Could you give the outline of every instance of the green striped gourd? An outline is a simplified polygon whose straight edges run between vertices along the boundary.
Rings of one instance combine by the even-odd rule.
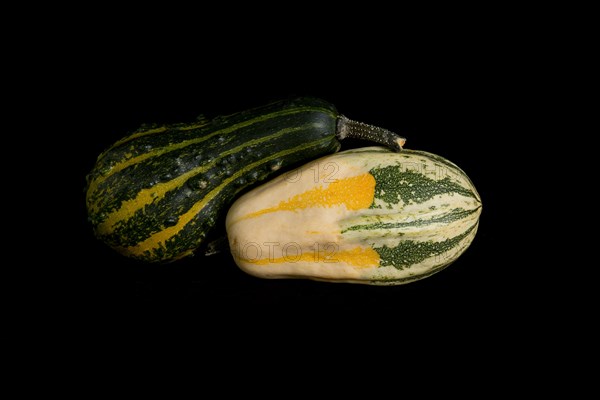
[[[167,126],[145,127],[118,141],[100,155],[95,166],[89,175],[86,199],[89,218],[94,228],[96,236],[124,255],[147,261],[170,261],[190,254],[199,247],[239,192],[261,180],[277,174],[279,169],[311,160],[338,150],[343,137],[357,137],[373,140],[399,151],[403,139],[386,130],[351,121],[338,114],[334,106],[322,100],[311,98],[301,98],[277,103],[208,121]]]
[[[481,200],[473,184],[462,170],[451,162],[439,156],[422,151],[406,150],[396,154],[379,146],[340,152],[309,163],[298,169],[278,177],[240,197],[228,212],[226,224],[230,247],[237,265],[249,274],[264,278],[305,278],[328,281],[388,285],[403,284],[432,275],[456,260],[467,248],[475,236],[481,211]]]

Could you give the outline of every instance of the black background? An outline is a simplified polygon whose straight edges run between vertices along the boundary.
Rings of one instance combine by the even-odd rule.
[[[101,302],[123,299],[144,303],[190,302],[207,309],[222,307],[262,309],[283,309],[291,307],[326,309],[391,308],[408,303],[447,304],[462,299],[475,299],[501,287],[504,277],[502,266],[496,263],[501,247],[495,245],[494,225],[501,223],[498,215],[500,198],[494,193],[496,176],[490,163],[490,151],[502,141],[502,130],[494,103],[489,103],[489,93],[499,90],[498,83],[486,81],[482,75],[445,69],[442,73],[433,66],[397,69],[388,66],[383,75],[371,69],[343,79],[335,79],[337,66],[323,62],[308,73],[290,71],[290,77],[281,66],[274,68],[272,77],[267,70],[257,74],[245,73],[235,69],[222,73],[195,71],[193,81],[188,70],[185,78],[157,75],[142,79],[133,71],[127,71],[115,81],[92,86],[98,96],[115,96],[100,110],[94,107],[81,143],[79,185],[83,191],[85,174],[92,168],[96,156],[106,147],[144,122],[169,123],[192,120],[201,113],[210,116],[242,110],[278,99],[299,95],[317,96],[332,102],[343,113],[351,118],[387,128],[408,137],[407,148],[421,149],[442,155],[458,164],[467,172],[480,192],[484,204],[480,230],[470,249],[450,268],[428,279],[405,286],[384,288],[300,281],[264,281],[247,276],[238,269],[227,254],[210,257],[198,256],[165,266],[142,265],[119,256],[95,239],[86,221],[83,194],[79,196],[80,228],[84,246],[90,254],[89,266],[96,281],[101,282],[99,294]]]
[[[457,318],[490,324],[512,315],[523,284],[506,271],[514,266],[514,247],[505,236],[513,215],[508,188],[514,188],[512,165],[506,165],[506,150],[532,139],[516,124],[526,109],[528,93],[521,80],[530,72],[515,60],[521,58],[520,50],[508,48],[501,37],[492,32],[477,38],[459,30],[452,35],[412,40],[362,40],[358,31],[356,37],[334,38],[316,44],[298,34],[286,47],[259,34],[246,39],[241,35],[234,42],[205,40],[197,32],[198,42],[186,40],[184,45],[155,33],[148,37],[107,41],[98,39],[85,48],[75,49],[75,59],[66,68],[68,87],[53,81],[52,90],[63,90],[70,102],[65,106],[63,124],[78,151],[68,159],[68,173],[74,173],[70,186],[69,207],[75,218],[71,243],[78,251],[67,281],[87,310],[133,316],[148,311],[182,312],[190,320],[306,321],[318,318],[371,322],[409,317],[449,323]],[[395,287],[377,287],[296,280],[261,280],[242,273],[226,253],[210,257],[198,256],[161,266],[143,264],[123,258],[95,239],[86,217],[84,198],[85,176],[92,168],[98,154],[115,141],[146,123],[170,123],[191,121],[201,114],[209,117],[235,112],[276,100],[299,95],[317,96],[335,104],[339,111],[350,118],[390,129],[408,138],[406,148],[426,150],[443,156],[459,165],[470,176],[481,195],[483,207],[479,231],[471,247],[449,268],[425,280]],[[523,161],[515,150],[510,162],[516,167]]]
[[[542,9],[493,9],[425,4],[419,12],[363,4],[326,12],[317,5],[300,4],[263,13],[253,2],[248,9],[223,3],[224,9],[165,10],[164,5],[127,10],[106,5],[90,10],[66,8],[62,18],[52,18],[38,7],[30,12],[46,22],[31,30],[25,22],[4,38],[15,54],[5,54],[4,65],[19,70],[5,74],[5,87],[14,86],[16,94],[5,96],[10,104],[25,109],[13,136],[25,141],[24,149],[36,151],[35,160],[6,146],[34,170],[16,174],[26,187],[16,198],[26,211],[4,210],[21,249],[4,249],[22,260],[5,262],[5,272],[20,271],[25,277],[5,306],[20,317],[14,326],[22,328],[27,347],[52,351],[43,373],[62,372],[57,363],[65,361],[83,377],[102,380],[89,386],[91,390],[107,386],[112,370],[139,387],[156,387],[169,368],[189,368],[200,391],[214,376],[245,375],[259,369],[257,361],[269,360],[268,370],[294,382],[282,394],[322,380],[338,389],[387,388],[390,382],[416,386],[409,373],[415,371],[428,380],[418,388],[448,388],[441,372],[459,372],[452,385],[463,391],[477,382],[487,390],[512,390],[510,382],[529,381],[540,360],[554,370],[557,345],[564,354],[588,354],[574,350],[580,338],[577,321],[590,321],[589,313],[579,318],[582,302],[574,294],[583,264],[558,259],[566,234],[553,226],[556,220],[572,220],[558,208],[571,191],[570,180],[555,181],[553,152],[582,142],[571,125],[558,142],[547,133],[565,114],[560,103],[560,77],[566,73],[559,62],[574,63],[574,53],[590,54],[587,48],[572,50],[581,39],[564,36],[569,29],[560,18],[544,16]],[[143,123],[191,122],[196,116],[225,114],[295,95],[313,95],[332,102],[347,117],[387,128],[408,137],[407,148],[426,150],[446,157],[467,171],[482,197],[483,209],[479,231],[472,245],[457,262],[434,276],[401,287],[376,287],[295,280],[267,281],[244,275],[226,254],[207,259],[201,256],[164,266],[146,266],[120,257],[94,238],[86,216],[84,198],[85,177],[100,152]],[[161,376],[150,384],[133,380],[135,360]],[[231,386],[266,391],[278,380],[263,377],[247,384],[231,380]],[[578,63],[566,85],[577,86]],[[160,362],[161,351],[183,360]],[[557,335],[565,330],[576,333],[575,341]],[[196,366],[207,366],[214,374],[197,373]],[[311,366],[298,374],[292,368],[295,364]],[[11,289],[16,282],[6,276],[3,287]],[[365,355],[377,358],[365,363],[359,357]],[[548,276],[561,281],[550,286]],[[33,363],[19,353],[20,362]],[[77,356],[67,360],[67,349]],[[508,364],[501,376],[495,371]],[[86,367],[91,362],[101,373]]]

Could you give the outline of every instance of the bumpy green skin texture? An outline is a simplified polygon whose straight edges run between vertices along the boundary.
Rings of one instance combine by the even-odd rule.
[[[439,180],[434,180],[420,173],[409,171],[400,171],[399,166],[389,166],[381,168],[373,168],[370,172],[376,179],[375,197],[382,200],[387,204],[387,208],[391,209],[401,201],[405,204],[419,204],[443,194],[456,194],[477,199],[474,192],[452,181],[449,176]],[[374,247],[381,258],[381,266],[391,266],[401,270],[419,263],[434,254],[443,254],[457,245],[475,229],[476,225],[459,235],[440,242],[418,242],[409,240],[400,242],[396,247]],[[466,210],[460,208],[452,210],[447,214],[425,220],[419,219],[411,222],[383,223],[352,227],[347,230],[397,229],[420,226],[426,226],[436,223],[448,223],[463,219],[471,214],[479,213],[479,209]],[[377,208],[374,203],[370,208]]]
[[[417,227],[425,228],[434,224],[448,224],[474,216],[479,216],[481,209],[479,196],[473,187],[463,186],[447,176],[442,179],[432,179],[424,174],[408,170],[403,170],[398,166],[386,166],[379,168],[374,168],[370,170],[376,181],[375,198],[383,201],[386,206],[372,204],[370,208],[385,208],[389,210],[395,209],[399,203],[415,205],[423,203],[440,195],[457,195],[473,199],[473,204],[480,205],[467,210],[460,208],[451,209],[446,213],[430,218],[414,220],[410,222],[378,223],[350,227],[346,231],[388,230],[399,236],[404,235],[401,230]],[[408,269],[430,257],[443,255],[460,245],[463,240],[474,234],[478,226],[478,218],[474,224],[458,235],[439,241],[416,241],[409,238],[399,241],[398,245],[391,247],[374,245],[373,249],[379,254],[381,260],[380,267],[392,266],[398,270]],[[442,270],[452,263],[456,258],[451,258],[443,261],[426,273],[412,276],[402,279],[384,279],[373,281],[372,284],[397,284],[408,283],[431,275]],[[436,163],[439,168],[448,168],[470,183],[463,171],[455,165],[442,157],[422,151],[411,150],[405,151],[405,155],[421,155]],[[464,250],[471,243],[463,244]],[[437,206],[431,206],[431,211],[435,210]]]
[[[390,209],[392,204],[397,204],[399,198],[406,203],[421,203],[432,198],[437,195],[448,193],[455,193],[464,195],[470,197],[474,197],[472,192],[452,181],[447,177],[441,180],[435,181],[422,174],[410,171],[398,172],[399,167],[395,166],[387,166],[389,167],[371,169],[370,173],[374,176],[377,183],[375,196],[387,202]],[[399,183],[397,178],[402,175],[402,181]],[[419,191],[414,191],[414,187],[418,187]]]
[[[338,151],[340,144],[336,138],[337,111],[332,105],[319,99],[302,98],[279,102],[259,108],[215,119],[199,127],[195,124],[182,124],[164,127],[144,127],[118,142],[102,154],[88,177],[87,205],[89,217],[98,238],[125,255],[151,262],[170,261],[191,253],[201,245],[238,194],[259,182],[279,173],[278,171]],[[203,169],[155,200],[149,202],[108,228],[102,224],[121,208],[125,202],[134,202],[142,190],[150,189],[161,183],[168,183],[187,173]],[[176,234],[150,247],[141,254],[133,254],[131,249],[165,229],[177,225],[179,218],[210,194],[214,195]]]

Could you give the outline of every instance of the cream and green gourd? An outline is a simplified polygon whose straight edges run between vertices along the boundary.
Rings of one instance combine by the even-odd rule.
[[[278,177],[244,195],[235,202],[228,212],[226,225],[230,247],[237,265],[247,273],[263,278],[303,278],[327,281],[385,285],[403,284],[432,275],[455,261],[467,248],[475,237],[482,208],[480,197],[471,181],[459,167],[442,157],[422,151],[406,150],[398,154],[378,146],[345,151],[313,161],[296,170]]]

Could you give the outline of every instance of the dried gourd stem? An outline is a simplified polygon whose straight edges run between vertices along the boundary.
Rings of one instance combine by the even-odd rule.
[[[397,152],[401,151],[406,139],[386,129],[360,122],[351,120],[343,116],[340,116],[337,123],[337,135],[338,139],[342,140],[346,138],[355,138],[374,142],[385,146]]]

